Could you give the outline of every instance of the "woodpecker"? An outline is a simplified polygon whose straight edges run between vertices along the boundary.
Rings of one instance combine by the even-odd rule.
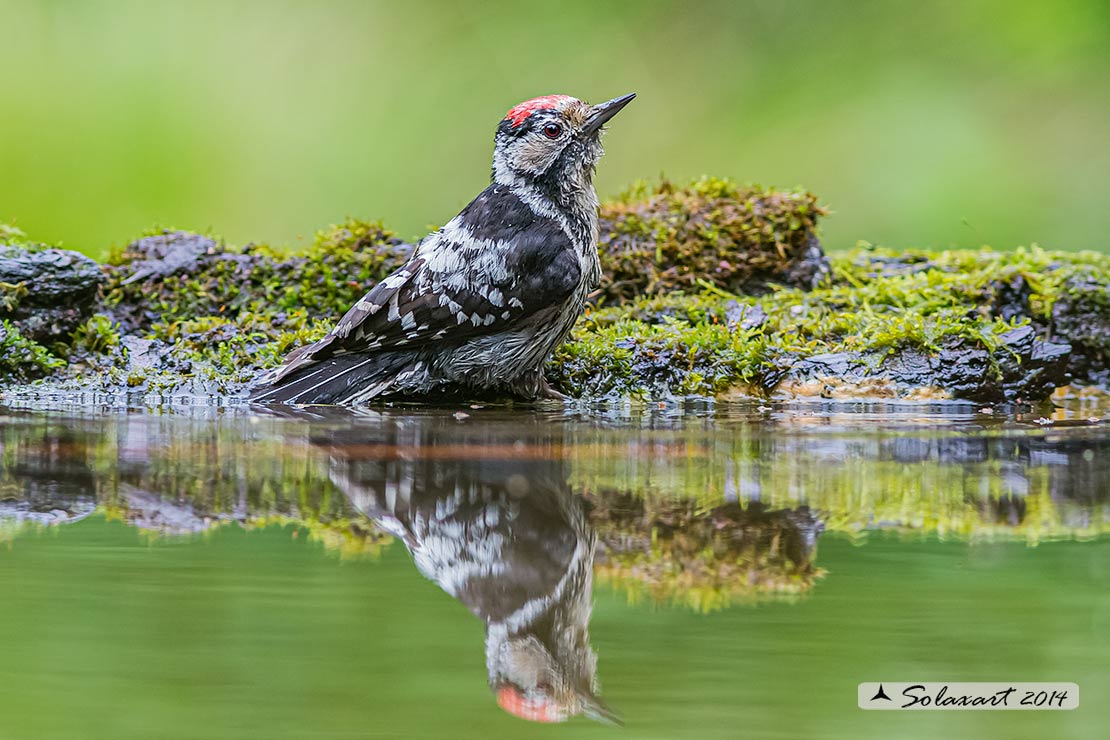
[[[407,418],[404,425],[384,423],[379,433],[366,426],[329,432],[329,440],[315,442],[328,452],[328,475],[355,508],[406,545],[418,570],[485,623],[487,680],[499,706],[518,717],[539,722],[561,722],[577,714],[609,724],[619,724],[619,718],[599,697],[596,654],[589,644],[593,567],[598,538],[588,519],[585,501],[570,490],[563,458],[553,455],[542,439],[520,436],[520,428],[506,432],[501,425],[463,428],[437,425],[435,417]],[[381,457],[386,450],[405,450],[404,455]],[[523,450],[508,442],[524,442]]]
[[[359,404],[390,396],[425,396],[438,393],[505,394],[529,400],[566,398],[547,383],[542,370],[549,355],[565,340],[601,276],[597,247],[598,200],[591,180],[602,153],[601,128],[636,96],[628,94],[594,106],[564,94],[531,99],[511,108],[496,130],[491,184],[446,225],[424,238],[406,263],[375,286],[351,308],[323,339],[290,352],[281,366],[259,377],[250,399],[262,403]]]

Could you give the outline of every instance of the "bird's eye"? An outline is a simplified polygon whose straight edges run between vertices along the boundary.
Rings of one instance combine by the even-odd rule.
[[[562,133],[563,127],[556,123],[548,123],[543,128],[543,132],[549,139],[557,139]]]

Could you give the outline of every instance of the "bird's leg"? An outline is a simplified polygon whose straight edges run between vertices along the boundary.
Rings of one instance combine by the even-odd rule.
[[[564,401],[570,400],[570,397],[554,389],[541,373],[539,380],[539,386],[537,396],[540,399]]]

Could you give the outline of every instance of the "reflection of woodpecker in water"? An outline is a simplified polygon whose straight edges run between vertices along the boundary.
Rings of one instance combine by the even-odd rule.
[[[591,610],[593,561],[597,537],[588,525],[583,501],[570,493],[560,460],[513,456],[511,448],[499,447],[502,457],[477,460],[460,455],[451,460],[450,450],[423,443],[404,459],[358,459],[357,448],[331,447],[330,476],[358,509],[405,543],[419,570],[486,623],[486,658],[490,685],[500,706],[520,718],[557,723],[579,713],[604,722],[617,722],[616,716],[597,698],[596,656],[589,644],[588,624]]]

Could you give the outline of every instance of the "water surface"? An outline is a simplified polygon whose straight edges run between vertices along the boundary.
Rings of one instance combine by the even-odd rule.
[[[861,738],[917,737],[1096,738],[1110,719],[1103,697],[1110,687],[1110,429],[1086,409],[1059,411],[1054,419],[986,414],[964,407],[671,408],[598,414],[481,409],[259,414],[198,408],[161,412],[0,410],[0,738],[690,737]],[[1074,712],[876,713],[855,708],[855,684],[873,680],[1074,681],[1082,687],[1081,707]],[[498,701],[519,714],[568,721],[555,727],[523,721],[498,708]],[[621,717],[623,729],[591,720]]]

